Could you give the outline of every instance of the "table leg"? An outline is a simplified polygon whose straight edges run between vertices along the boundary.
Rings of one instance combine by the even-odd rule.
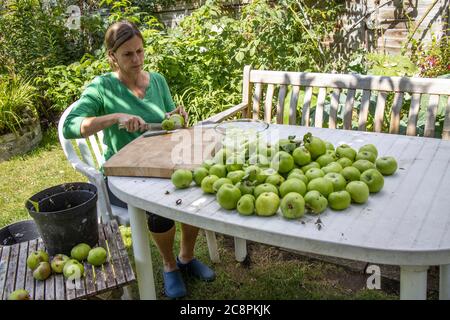
[[[244,261],[247,255],[247,249],[246,240],[241,238],[235,237],[234,236],[235,252],[235,257],[238,262],[240,262]]]
[[[136,273],[140,297],[143,300],[156,300],[156,296],[155,287],[152,264],[148,233],[147,218],[144,210],[128,205],[128,209],[130,217],[130,223],[132,236],[134,257],[136,269]]]
[[[428,266],[401,266],[400,279],[400,300],[426,300],[427,294],[427,274]]]
[[[441,265],[440,268],[440,272],[439,293],[439,299],[442,300],[450,300],[450,265]]]
[[[217,246],[217,242],[215,232],[207,230],[204,230],[205,232],[210,258],[213,263],[217,263],[221,261],[220,260]]]

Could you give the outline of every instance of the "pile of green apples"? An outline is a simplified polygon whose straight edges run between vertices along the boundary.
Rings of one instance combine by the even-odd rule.
[[[100,266],[107,261],[107,251],[102,247],[91,248],[88,244],[80,243],[72,248],[70,257],[64,254],[58,254],[54,255],[51,261],[48,253],[43,250],[38,250],[31,253],[27,258],[27,267],[33,271],[33,276],[35,280],[43,281],[50,277],[52,273],[63,274],[66,279],[79,279],[84,276],[84,266],[82,262],[86,260],[90,264],[96,266]],[[8,298],[10,300],[29,300],[30,296],[27,290],[23,289],[18,289],[11,293]]]
[[[307,132],[300,141],[294,136],[279,140],[272,145],[261,138],[249,139],[245,135],[226,137],[222,142],[222,147],[212,159],[206,161],[193,171],[182,169],[175,170],[170,179],[176,188],[188,188],[194,181],[205,193],[216,194],[216,198],[221,207],[228,210],[236,210],[242,215],[273,216],[280,210],[283,216],[289,219],[297,219],[303,217],[305,213],[320,214],[329,207],[333,210],[340,211],[349,207],[351,203],[362,204],[368,200],[370,193],[378,193],[384,187],[384,177],[394,174],[398,167],[396,159],[390,156],[378,157],[378,151],[374,144],[365,144],[357,150],[346,144],[335,147],[330,143]]]
[[[161,124],[163,130],[167,130],[168,131],[183,127],[185,123],[184,118],[179,114],[173,114],[168,117],[168,118],[163,120]]]

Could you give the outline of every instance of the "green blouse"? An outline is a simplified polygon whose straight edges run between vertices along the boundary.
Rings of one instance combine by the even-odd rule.
[[[101,116],[116,113],[125,113],[140,116],[146,123],[161,123],[165,118],[165,113],[175,110],[175,105],[172,99],[169,88],[165,79],[161,74],[154,72],[150,72],[150,83],[146,90],[145,97],[142,99],[134,95],[132,91],[121,82],[114,73],[110,72],[95,78],[86,88],[72,110],[67,117],[63,126],[63,134],[66,139],[75,139],[82,138],[80,130],[83,119],[87,117]],[[132,133],[128,132],[124,129],[119,129],[117,124],[103,130],[104,136],[104,144],[108,147],[104,152],[105,161],[130,142],[143,133],[139,131]]]

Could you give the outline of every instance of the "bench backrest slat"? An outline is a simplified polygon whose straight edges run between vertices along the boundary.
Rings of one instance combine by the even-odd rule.
[[[399,133],[400,125],[400,112],[402,107],[403,93],[401,92],[396,92],[394,96],[393,104],[392,109],[390,127],[389,132],[394,134],[398,134]]]
[[[337,115],[339,107],[339,100],[341,91],[342,90],[338,88],[334,88],[332,93],[331,96],[330,113],[329,120],[329,128],[336,129],[337,127]]]
[[[277,115],[276,122],[280,124],[281,123],[283,123],[284,106],[285,96],[286,98],[287,86],[285,85],[280,85],[278,98],[277,105]]]
[[[269,84],[267,87],[267,89],[265,99],[264,114],[264,118],[266,122],[271,122],[272,116],[272,103],[274,92],[275,87],[273,84]]]
[[[442,135],[442,139],[449,140],[450,140],[450,96],[448,96],[447,101],[445,114],[444,125]]]
[[[310,124],[310,107],[312,96],[312,87],[306,87],[305,92],[303,105],[302,112],[302,119],[301,124],[305,126],[309,126]]]

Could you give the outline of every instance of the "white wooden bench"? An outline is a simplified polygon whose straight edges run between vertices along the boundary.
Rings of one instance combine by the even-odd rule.
[[[427,137],[435,137],[438,105],[444,105],[445,115],[441,139],[450,140],[450,79],[442,79],[376,76],[352,74],[338,74],[253,70],[247,64],[243,73],[243,97],[241,103],[207,119],[202,122],[219,122],[232,118],[246,118],[261,119],[270,123],[347,129],[366,131],[369,117],[373,117],[373,131],[397,134],[401,133],[401,111],[410,99],[405,131],[406,135],[418,135],[418,120],[421,107],[425,113],[425,121],[423,135]],[[235,239],[237,261],[243,261],[247,255],[245,240]],[[389,95],[393,95],[392,105],[387,104]],[[376,107],[370,113],[370,103]]]

